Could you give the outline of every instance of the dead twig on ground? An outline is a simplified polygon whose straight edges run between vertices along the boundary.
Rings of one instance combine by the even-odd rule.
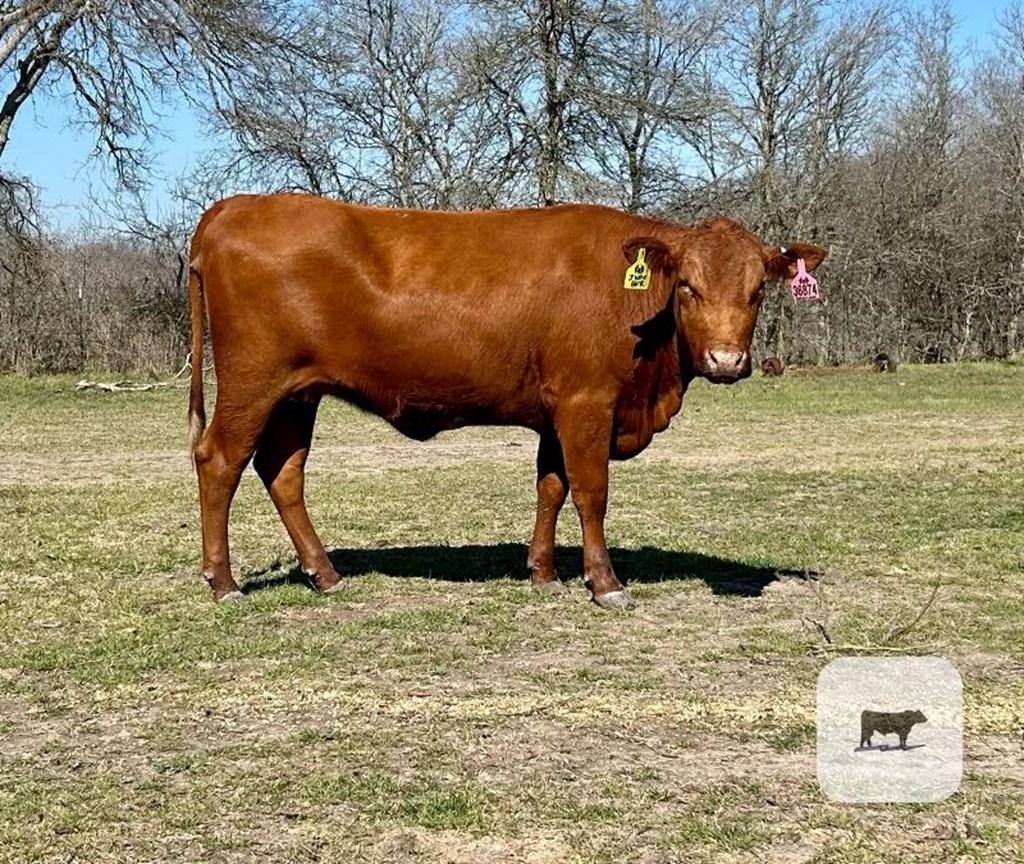
[[[892,618],[885,624],[887,628],[877,644],[837,644],[834,639],[830,630],[831,606],[825,593],[823,581],[813,583],[819,611],[819,618],[801,617],[803,626],[815,629],[826,644],[822,646],[816,646],[816,650],[837,652],[886,653],[902,652],[915,653],[926,648],[933,649],[937,646],[896,646],[891,643],[909,633],[917,626],[932,607],[938,595],[940,582],[936,581],[929,595],[915,616],[904,625],[895,625]]]
[[[831,613],[824,587],[824,578],[816,580],[804,580],[813,585],[821,620],[804,617],[801,620],[804,626],[813,626],[828,645],[833,645],[833,640],[829,628],[829,621]]]
[[[609,734],[613,737],[626,742],[645,748],[653,753],[666,759],[677,759],[681,758],[680,754],[667,751],[659,748],[651,744],[643,738],[630,736],[619,732],[612,731]]]
[[[922,619],[932,606],[937,596],[940,585],[938,579],[933,586],[929,596],[915,617],[908,623],[902,626],[898,626],[890,627],[881,640],[882,644],[887,644],[911,631]]]

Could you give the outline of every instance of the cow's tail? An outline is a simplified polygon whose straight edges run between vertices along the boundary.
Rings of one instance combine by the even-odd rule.
[[[227,199],[216,203],[202,215],[192,238],[189,251],[188,278],[192,341],[191,346],[191,367],[189,397],[189,423],[193,454],[206,426],[203,380],[203,322],[206,305],[205,293],[208,286],[204,285],[203,272],[205,262],[202,253],[204,235],[213,219],[227,205]]]
[[[197,256],[192,256],[189,262],[188,275],[188,284],[191,320],[192,343],[191,348],[191,369],[189,395],[189,423],[192,448],[194,450],[206,427],[203,378],[203,308],[204,304],[202,279]],[[193,243],[193,252],[198,244]]]

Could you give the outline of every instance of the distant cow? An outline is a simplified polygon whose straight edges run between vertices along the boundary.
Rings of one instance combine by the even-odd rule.
[[[736,222],[721,218],[692,227],[585,205],[484,212],[435,212],[354,206],[306,195],[236,196],[216,204],[201,218],[191,244],[189,276],[193,355],[189,407],[202,522],[202,570],[217,601],[239,596],[229,563],[227,516],[239,477],[252,458],[297,550],[300,564],[320,591],[336,591],[341,582],[309,520],[304,501],[304,470],[319,400],[329,393],[382,417],[407,436],[423,441],[443,430],[473,424],[517,425],[539,432],[536,521],[527,559],[534,588],[563,591],[553,565],[556,519],[569,491],[582,523],[584,579],[598,605],[624,609],[634,605],[613,571],[604,536],[609,458],[626,459],[642,451],[680,409],[685,389],[695,376],[730,384],[750,375],[750,342],[767,281],[794,278],[801,258],[812,271],[827,255],[823,248],[802,242],[770,247]],[[218,384],[213,422],[206,429],[202,374],[203,308],[209,325]]]
[[[897,364],[895,360],[891,358],[888,354],[882,352],[877,354],[874,360],[874,366],[876,371],[880,373],[887,372],[895,372]]]
[[[782,375],[785,367],[780,359],[776,356],[769,356],[764,359],[761,364],[761,371],[764,377],[776,377]]]
[[[906,749],[907,738],[912,728],[915,724],[927,722],[925,715],[919,710],[911,710],[893,713],[864,710],[861,715],[861,734],[860,747],[871,746],[871,737],[876,732],[883,735],[898,734],[901,748]]]

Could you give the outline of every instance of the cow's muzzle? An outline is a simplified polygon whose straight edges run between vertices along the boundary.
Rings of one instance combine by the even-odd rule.
[[[702,374],[705,378],[713,383],[734,383],[751,375],[751,360],[749,352],[724,349],[714,349],[705,352]]]

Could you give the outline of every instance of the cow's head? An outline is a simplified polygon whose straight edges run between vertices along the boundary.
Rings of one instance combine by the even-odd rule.
[[[916,710],[911,713],[910,720],[915,724],[920,723],[924,723],[928,721],[926,717],[920,710]]]
[[[645,247],[647,262],[675,285],[674,311],[682,349],[690,356],[681,358],[695,374],[715,383],[735,383],[751,374],[751,343],[758,313],[768,284],[797,276],[797,261],[802,258],[810,273],[826,258],[826,250],[813,244],[793,243],[782,246],[766,246],[756,235],[732,220],[716,219],[696,227],[681,230],[678,240],[666,243],[652,238],[637,238],[624,245],[626,259],[633,262],[640,247]]]

